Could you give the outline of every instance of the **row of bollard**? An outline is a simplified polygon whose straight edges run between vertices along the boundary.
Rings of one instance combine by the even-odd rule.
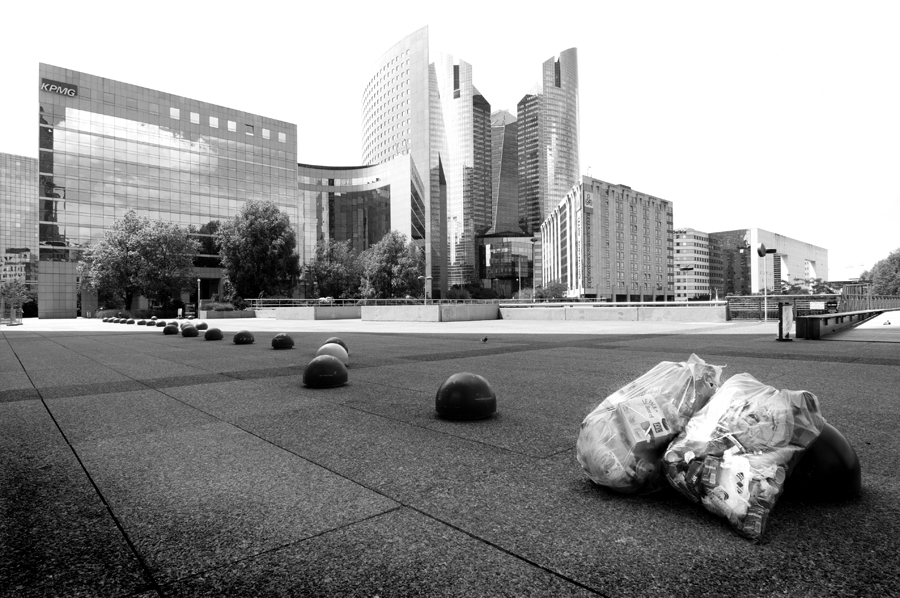
[[[466,371],[450,375],[440,386],[435,396],[435,410],[440,417],[453,420],[476,420],[490,418],[497,410],[496,394],[486,378]],[[305,367],[303,375],[303,385],[311,388],[332,388],[345,385],[348,381],[349,349],[344,341],[337,337],[331,337],[318,349],[316,355]],[[198,337],[200,332],[204,330],[204,339],[209,341],[224,340],[224,335],[219,328],[209,328],[205,322],[195,323],[191,317],[182,322],[159,320],[154,316],[148,320],[125,318],[103,318],[103,322],[140,325],[150,327],[161,327],[164,335],[176,335],[180,333],[183,337]],[[293,338],[285,332],[274,335],[271,344],[274,350],[292,349],[295,344]],[[255,339],[251,332],[244,330],[236,333],[231,340],[238,345],[254,344]]]

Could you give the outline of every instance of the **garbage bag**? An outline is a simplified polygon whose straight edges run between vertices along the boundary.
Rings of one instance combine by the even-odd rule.
[[[662,362],[643,375],[603,400],[582,422],[576,446],[576,457],[589,478],[597,484],[623,493],[648,492],[665,486],[661,468],[661,460],[666,446],[684,427],[693,414],[705,404],[720,386],[723,366],[709,365],[693,353],[686,362]]]
[[[756,541],[763,535],[768,517],[782,493],[784,482],[805,451],[818,437],[825,425],[817,397],[808,391],[778,390],[762,383],[749,374],[743,373],[729,378],[705,405],[699,409],[665,451],[663,460],[665,477],[674,488],[694,502],[701,502],[707,510],[726,519],[739,534]]]

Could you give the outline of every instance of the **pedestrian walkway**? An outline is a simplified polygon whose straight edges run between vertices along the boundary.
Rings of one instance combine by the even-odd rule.
[[[162,334],[160,329],[79,320],[26,322],[0,331],[0,592],[12,596],[604,596],[774,595],[817,596],[895,595],[900,582],[895,556],[900,553],[900,495],[896,441],[900,354],[888,343],[775,342],[777,323],[587,323],[483,322],[419,324],[333,322],[223,321],[224,342]],[[604,490],[587,481],[573,455],[580,422],[603,398],[664,360],[684,361],[692,353],[726,368],[726,377],[745,371],[776,387],[809,390],[819,398],[825,417],[854,445],[862,464],[863,495],[857,500],[833,504],[801,502],[787,494],[772,513],[763,545],[755,545],[736,535],[727,524],[669,490],[649,496],[626,496]],[[497,394],[498,414],[484,421],[447,422],[434,415],[435,391],[448,376],[464,370],[485,376]],[[302,386],[303,369],[327,337],[339,335],[350,348],[350,382],[344,387],[316,390]],[[292,350],[274,351],[269,342],[277,332],[290,332],[296,343]],[[229,341],[238,329],[251,329],[257,342],[242,347]]]
[[[824,336],[823,340],[862,342],[873,342],[900,343],[900,311],[892,311],[883,313],[852,328],[830,335]]]

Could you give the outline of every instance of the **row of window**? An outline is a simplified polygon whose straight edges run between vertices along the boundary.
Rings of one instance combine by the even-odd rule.
[[[245,123],[243,129],[244,133],[248,136],[254,136],[256,132],[254,125]],[[170,118],[174,120],[180,120],[180,109],[175,107],[170,107],[169,112]],[[208,125],[212,128],[219,128],[219,118],[214,116],[208,116]],[[200,117],[199,113],[191,111],[189,114],[189,119],[192,124],[200,124]],[[238,127],[236,121],[228,120],[226,122],[227,130],[231,132],[237,132]],[[271,139],[271,131],[266,128],[261,128],[261,134],[264,139]],[[286,134],[283,132],[278,132],[277,137],[278,141],[282,143],[286,143]]]

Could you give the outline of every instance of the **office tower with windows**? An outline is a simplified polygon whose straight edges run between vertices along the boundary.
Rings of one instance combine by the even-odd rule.
[[[290,123],[41,63],[39,82],[39,314],[41,318],[74,317],[76,313],[75,266],[81,250],[101,240],[104,231],[131,209],[141,216],[191,227],[205,248],[195,259],[196,274],[202,281],[200,293],[203,299],[218,291],[223,276],[210,240],[218,221],[234,216],[248,199],[270,199],[288,215],[297,235],[301,262],[307,258],[315,243],[314,211],[297,202],[296,125]]]
[[[0,224],[0,282],[11,280],[20,280],[30,285],[36,282],[37,272],[38,242],[37,194],[38,186],[38,161],[34,158],[0,153]]]

